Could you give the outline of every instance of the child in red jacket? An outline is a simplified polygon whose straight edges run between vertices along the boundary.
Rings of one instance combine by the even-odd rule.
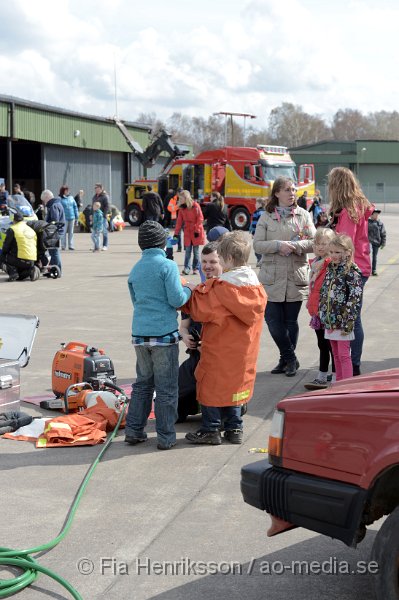
[[[316,378],[303,386],[309,390],[314,390],[327,388],[328,369],[331,355],[332,369],[334,372],[334,365],[330,342],[324,336],[324,326],[321,324],[318,313],[320,291],[326,272],[327,266],[331,260],[329,257],[329,245],[336,235],[330,228],[318,228],[314,240],[314,251],[315,257],[311,263],[311,269],[309,287],[309,297],[307,303],[307,308],[311,317],[310,325],[315,331],[317,338],[318,347],[320,352],[319,359],[319,372]]]

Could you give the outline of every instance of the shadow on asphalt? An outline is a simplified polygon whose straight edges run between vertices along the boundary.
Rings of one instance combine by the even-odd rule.
[[[355,549],[348,548],[343,543],[319,535],[300,543],[294,543],[283,549],[260,557],[252,557],[251,561],[243,564],[232,562],[219,563],[222,573],[211,574],[151,597],[152,600],[202,600],[206,598],[217,598],[221,600],[258,600],[262,598],[269,600],[278,600],[291,598],[295,600],[309,600],[314,597],[324,600],[354,600],[360,598],[364,600],[373,600],[373,576],[368,573],[357,573],[358,566],[366,571],[376,531],[372,530],[368,532],[364,541]],[[250,545],[250,541],[245,538],[245,524],[239,523],[240,532],[238,541],[240,545]],[[135,581],[141,587],[140,576]],[[289,545],[289,534],[284,534]],[[363,561],[361,567],[358,561]]]

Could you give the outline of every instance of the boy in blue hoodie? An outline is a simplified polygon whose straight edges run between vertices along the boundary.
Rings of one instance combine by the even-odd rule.
[[[159,450],[168,450],[176,444],[175,423],[177,419],[179,356],[178,344],[179,338],[178,329],[177,308],[185,304],[191,295],[191,290],[181,284],[178,267],[173,261],[166,258],[165,250],[167,234],[161,225],[155,221],[146,221],[139,227],[138,242],[143,253],[141,258],[131,271],[128,280],[129,289],[134,309],[132,327],[132,342],[135,348],[137,379],[133,386],[132,394],[126,421],[126,443],[133,445],[147,440],[147,435],[144,430],[151,410],[154,391],[156,395],[154,404],[158,445]]]

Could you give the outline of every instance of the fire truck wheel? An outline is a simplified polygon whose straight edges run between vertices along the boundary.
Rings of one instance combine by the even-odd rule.
[[[130,225],[133,226],[139,226],[141,223],[143,219],[143,214],[140,207],[136,204],[132,204],[127,207],[126,212],[126,218]]]
[[[399,506],[387,518],[378,532],[373,545],[371,559],[378,564],[378,572],[374,576],[375,596],[376,600],[398,600],[399,596]]]
[[[230,219],[231,224],[233,229],[238,230],[248,230],[250,223],[250,214],[246,208],[242,207],[238,207],[231,212]]]

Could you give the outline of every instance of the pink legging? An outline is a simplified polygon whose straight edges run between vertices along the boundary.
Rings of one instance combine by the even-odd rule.
[[[342,341],[330,340],[332,351],[333,353],[336,371],[336,380],[338,381],[343,379],[353,377],[353,368],[351,359],[350,348],[350,341]]]

